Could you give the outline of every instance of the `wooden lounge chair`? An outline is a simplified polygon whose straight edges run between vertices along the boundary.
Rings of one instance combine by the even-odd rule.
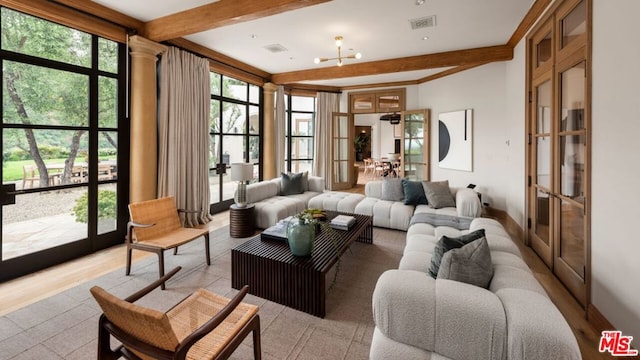
[[[229,299],[202,289],[197,290],[165,313],[133,303],[166,281],[181,269],[178,267],[143,289],[123,300],[95,285],[90,291],[104,312],[99,318],[98,351],[98,360],[124,358],[130,359],[225,359],[230,356],[251,331],[253,335],[254,359],[261,359],[260,324],[257,306],[241,302],[248,291],[248,286],[244,286],[237,295]],[[113,351],[111,345],[111,335],[121,343]]]
[[[128,232],[126,242],[127,248],[126,275],[130,275],[132,249],[154,252],[158,255],[160,277],[164,276],[164,251],[173,248],[176,255],[179,246],[204,236],[206,263],[210,265],[209,231],[206,229],[184,228],[180,222],[179,212],[190,212],[185,210],[177,210],[174,196],[129,204],[130,220],[127,226]],[[166,289],[163,283],[160,288]]]

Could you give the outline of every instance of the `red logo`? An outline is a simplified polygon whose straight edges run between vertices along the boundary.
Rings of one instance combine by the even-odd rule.
[[[599,345],[599,352],[603,353],[607,351],[611,353],[614,356],[638,356],[638,350],[631,349],[631,342],[633,338],[632,336],[623,336],[621,331],[603,331],[602,334]]]

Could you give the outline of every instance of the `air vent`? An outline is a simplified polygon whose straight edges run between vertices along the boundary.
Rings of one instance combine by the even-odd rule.
[[[420,29],[424,28],[433,27],[436,25],[436,16],[434,15],[433,15],[425,17],[411,20],[409,20],[412,30]]]
[[[264,46],[265,49],[273,53],[276,53],[288,51],[289,50],[280,44],[274,44],[270,45]]]

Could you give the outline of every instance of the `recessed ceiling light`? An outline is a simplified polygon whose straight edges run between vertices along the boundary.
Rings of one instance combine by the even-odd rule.
[[[423,38],[422,36],[422,40],[429,40],[429,37],[428,36],[424,36]]]
[[[425,0],[416,0],[415,5],[420,6],[418,5],[423,5],[425,2]]]
[[[258,36],[256,34],[252,34],[250,35],[251,39],[256,39]]]

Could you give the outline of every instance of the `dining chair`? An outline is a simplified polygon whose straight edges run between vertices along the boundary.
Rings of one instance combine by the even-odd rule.
[[[159,263],[159,277],[164,276],[164,250],[174,249],[174,255],[177,254],[178,247],[196,239],[203,237],[205,242],[205,250],[206,264],[210,265],[209,229],[189,228],[183,227],[178,212],[196,212],[176,209],[174,196],[129,204],[130,220],[127,227],[128,232],[126,240],[127,251],[126,266],[126,275],[130,275],[132,250],[134,249],[153,252],[157,254]],[[164,283],[160,287],[165,290]]]
[[[124,299],[119,298],[98,286],[94,286],[89,290],[103,311],[99,319],[98,338],[98,360],[104,360],[121,358],[136,359],[228,359],[248,335],[252,332],[254,359],[261,359],[260,322],[257,306],[242,302],[248,291],[248,286],[244,286],[233,298],[229,299],[204,289],[199,289],[165,312],[133,303],[165,282],[182,268],[177,267],[170,272],[141,290]],[[110,346],[112,336],[120,343],[114,349]]]
[[[364,164],[364,169],[363,176],[367,176],[368,173],[370,177],[373,173],[374,174],[375,167],[372,159],[371,158],[367,158],[363,160]]]

